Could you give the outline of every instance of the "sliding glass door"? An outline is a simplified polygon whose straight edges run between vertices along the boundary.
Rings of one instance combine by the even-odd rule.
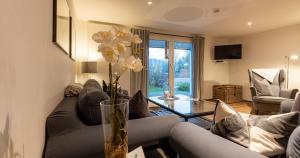
[[[189,38],[179,38],[160,36],[162,37],[157,37],[151,38],[149,45],[149,54],[148,77],[148,96],[163,96],[163,91],[170,91],[171,95],[180,95],[191,96],[192,94],[192,44]]]

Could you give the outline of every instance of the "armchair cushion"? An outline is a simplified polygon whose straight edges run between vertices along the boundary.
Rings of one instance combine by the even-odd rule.
[[[279,106],[281,102],[288,99],[280,97],[268,96],[255,96],[254,98],[253,96],[253,101],[261,103],[274,104],[278,104]]]
[[[256,89],[259,96],[271,96],[273,95],[271,86],[267,80],[265,79],[261,80],[254,78],[254,85]]]

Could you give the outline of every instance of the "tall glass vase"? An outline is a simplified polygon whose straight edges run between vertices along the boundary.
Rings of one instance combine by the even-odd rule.
[[[126,158],[126,156],[128,152],[128,130],[127,126],[129,111],[129,101],[125,99],[119,99],[121,100],[117,100],[112,104],[111,100],[102,101],[100,104],[101,108],[102,120],[103,129],[104,133],[104,143],[105,157],[108,158]]]

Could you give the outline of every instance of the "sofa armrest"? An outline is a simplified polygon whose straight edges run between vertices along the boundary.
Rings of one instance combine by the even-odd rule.
[[[66,133],[62,135],[56,135],[48,139],[45,150],[45,158],[95,158],[104,157],[104,144],[102,124],[96,126],[88,126]],[[169,138],[170,131],[174,125],[180,121],[179,117],[175,115],[167,115],[169,116],[149,117],[140,119],[130,120],[128,122],[128,133],[129,147],[135,147],[149,143],[149,142],[158,141],[162,139]]]
[[[252,98],[255,96],[257,96],[257,91],[255,87],[251,86],[250,89]]]
[[[284,100],[286,101],[282,101],[280,107],[280,113],[287,113],[291,112],[293,107],[295,103],[295,101],[293,100]]]
[[[240,157],[247,158],[268,158],[255,152],[253,152],[246,148],[232,142],[226,139],[213,134],[209,131],[190,123],[179,123],[171,130],[170,144],[178,153],[182,158],[242,158]]]
[[[293,89],[289,90],[281,90],[280,93],[280,97],[285,98],[291,99],[295,99],[297,92],[298,94],[298,89]]]
[[[165,116],[158,116],[143,118],[141,119],[129,120],[128,127],[129,146],[138,146],[162,139],[167,138],[169,138],[171,129],[179,122],[180,122],[180,118],[178,116],[174,115],[167,115]]]

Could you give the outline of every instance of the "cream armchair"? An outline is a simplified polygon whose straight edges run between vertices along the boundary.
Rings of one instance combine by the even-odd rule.
[[[277,69],[278,71],[274,69],[272,69],[273,74],[271,76],[273,77],[267,76],[269,77],[264,77],[263,73],[258,73],[265,70],[267,71],[269,69],[248,69],[250,84],[250,89],[252,97],[253,103],[253,108],[257,115],[258,114],[271,114],[278,113],[280,110],[280,105],[282,101],[294,99],[298,90],[298,89],[285,90],[283,89],[285,81],[285,73],[283,69]]]

